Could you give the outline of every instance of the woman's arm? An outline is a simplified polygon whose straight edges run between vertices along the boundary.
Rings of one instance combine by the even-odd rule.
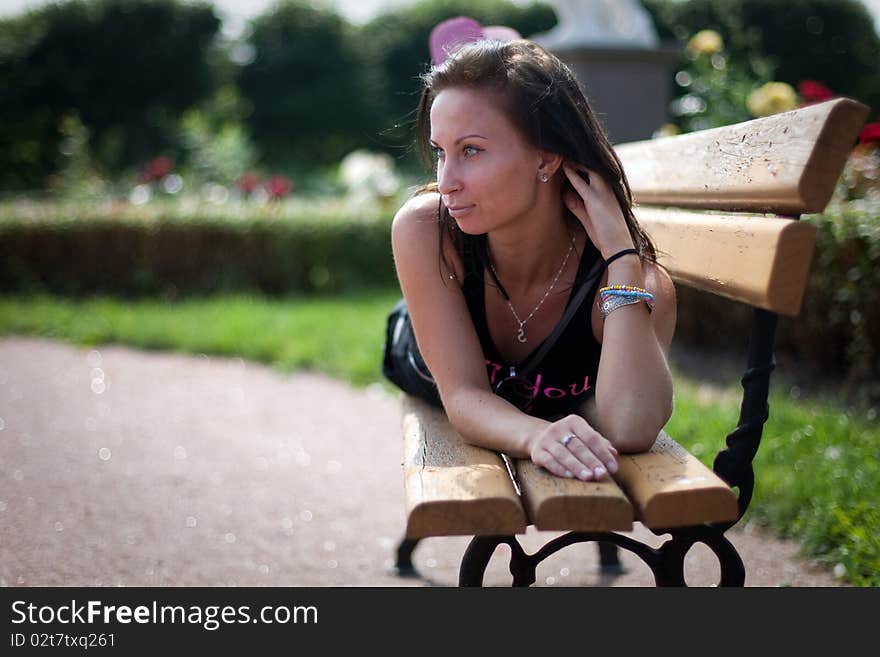
[[[650,314],[645,303],[624,306],[613,311],[604,320],[602,331],[602,348],[595,392],[597,415],[600,430],[619,450],[629,452],[649,450],[672,413],[672,383],[666,357],[674,330],[676,313],[674,285],[665,270],[653,263],[643,265],[636,256],[626,256],[609,264],[607,285],[622,284],[644,287],[655,296],[655,308]]]
[[[655,296],[655,309],[650,315],[645,303],[620,307],[607,316],[596,335],[601,338],[602,348],[595,392],[598,428],[620,451],[643,451],[649,449],[672,413],[672,385],[666,355],[674,330],[676,314],[674,285],[665,270],[654,264],[643,266],[636,254],[615,259],[607,268],[607,285],[623,284],[644,287]],[[585,181],[571,164],[565,163],[564,173],[574,189],[566,193],[563,201],[582,223],[590,238],[605,259],[620,251],[634,246],[620,206],[609,185],[593,171]]]
[[[549,423],[524,415],[508,402],[494,395],[489,384],[484,357],[459,282],[464,274],[453,248],[445,253],[452,270],[441,268],[437,215],[438,197],[434,194],[424,194],[411,200],[397,213],[392,224],[392,245],[398,277],[408,308],[419,349],[438,386],[441,399],[451,424],[468,442],[519,457],[528,456],[529,437]]]
[[[582,418],[574,415],[553,423],[526,414],[491,391],[482,349],[458,281],[462,277],[461,265],[452,248],[445,253],[453,271],[440,266],[437,215],[438,195],[424,194],[409,201],[395,216],[392,226],[392,245],[398,277],[409,311],[419,349],[438,386],[441,399],[452,426],[470,443],[523,458],[530,458],[555,474],[579,476],[587,469],[586,479],[603,476],[605,470],[616,471],[616,463],[609,443]],[[574,433],[581,439],[569,449],[559,441],[568,433]]]

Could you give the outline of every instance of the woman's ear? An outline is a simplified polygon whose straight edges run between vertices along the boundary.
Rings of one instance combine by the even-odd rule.
[[[552,178],[561,168],[563,161],[563,157],[557,153],[553,153],[548,151],[540,151],[540,155],[538,171],[538,176],[542,179],[546,175],[547,179]]]

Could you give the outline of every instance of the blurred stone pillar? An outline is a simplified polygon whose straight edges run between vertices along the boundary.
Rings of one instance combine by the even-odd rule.
[[[587,98],[605,128],[612,143],[621,143],[650,138],[656,130],[669,121],[670,87],[675,65],[680,60],[677,48],[670,47],[665,49],[612,49],[580,48],[554,50],[555,54],[570,66],[581,84]]]
[[[570,66],[578,79],[591,105],[606,129],[613,144],[651,138],[655,130],[669,121],[670,86],[679,54],[677,46],[660,44],[649,14],[636,0],[553,0],[553,4],[559,20],[554,30],[529,37],[553,52]]]

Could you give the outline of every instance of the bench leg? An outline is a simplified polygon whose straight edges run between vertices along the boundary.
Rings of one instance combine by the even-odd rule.
[[[624,570],[619,559],[619,553],[617,545],[611,542],[605,541],[598,541],[597,545],[599,553],[600,565],[600,570],[603,574],[610,575],[622,574]]]
[[[395,574],[402,577],[414,577],[418,575],[412,562],[412,554],[421,539],[415,539],[403,538],[398,545],[396,553],[396,560],[394,570]]]
[[[513,586],[518,587],[529,586],[536,581],[535,564],[526,554],[513,535],[509,536],[477,536],[472,539],[462,559],[459,577],[459,587],[482,587],[485,571],[492,556],[499,544],[505,543],[511,547],[510,571],[513,578]]]
[[[685,556],[695,543],[702,542],[714,552],[719,561],[720,571],[721,569],[719,586],[744,586],[745,572],[742,560],[735,548],[723,534],[723,531],[710,527],[703,527],[671,532],[674,537],[662,545],[657,551],[658,559],[655,565],[651,566],[657,586],[686,586],[684,567]]]

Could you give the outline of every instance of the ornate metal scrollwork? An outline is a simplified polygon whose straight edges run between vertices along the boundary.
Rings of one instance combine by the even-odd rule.
[[[482,586],[484,573],[497,546],[505,542],[511,549],[509,569],[513,579],[512,587],[529,586],[535,583],[537,566],[547,558],[566,547],[576,543],[591,542],[602,542],[611,543],[636,555],[649,567],[654,575],[657,586],[685,586],[684,560],[687,554],[694,544],[703,543],[713,551],[718,558],[721,571],[720,586],[743,586],[745,577],[744,567],[740,557],[733,545],[724,537],[722,528],[706,525],[678,530],[671,530],[672,538],[656,549],[629,537],[614,533],[594,533],[570,532],[547,543],[534,554],[527,554],[520,545],[515,536],[477,536],[471,541],[462,560],[459,578],[459,586]]]

